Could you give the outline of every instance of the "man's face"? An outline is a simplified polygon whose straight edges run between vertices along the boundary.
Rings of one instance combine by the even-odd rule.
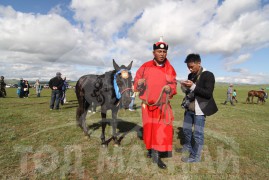
[[[153,51],[154,58],[157,62],[161,64],[165,61],[167,54],[167,50],[163,49],[157,49]]]
[[[199,71],[201,66],[201,62],[190,62],[186,64],[188,65],[187,66],[190,71],[190,72],[195,74],[199,72],[197,71]]]

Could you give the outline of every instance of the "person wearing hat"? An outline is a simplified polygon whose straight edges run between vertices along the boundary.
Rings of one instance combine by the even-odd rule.
[[[152,158],[153,162],[157,164],[159,168],[163,169],[167,168],[166,164],[162,161],[160,156],[162,152],[172,152],[173,128],[173,122],[174,118],[172,110],[169,101],[177,92],[176,87],[177,87],[176,74],[175,70],[166,57],[167,56],[168,44],[164,42],[161,37],[160,41],[153,44],[153,59],[145,63],[137,70],[136,75],[134,79],[134,91],[139,93],[139,97],[142,101],[142,105],[143,137],[144,143],[148,151],[147,156],[148,158]]]
[[[233,84],[230,84],[228,89],[227,90],[227,98],[223,104],[224,104],[225,106],[228,101],[230,102],[232,106],[234,106],[233,99],[232,101],[233,89]]]
[[[192,101],[186,106],[184,106],[185,109],[183,125],[183,130],[184,140],[183,147],[180,152],[187,152],[187,157],[184,153],[181,159],[184,162],[189,163],[193,163],[201,161],[201,153],[204,143],[204,129],[206,116],[214,115],[218,110],[215,101],[213,97],[213,93],[215,84],[215,78],[213,73],[204,69],[201,65],[201,59],[199,54],[190,54],[186,57],[185,62],[190,72],[188,76],[188,80],[181,82],[181,86],[187,87],[188,91],[186,91],[186,97],[192,97],[188,100]]]
[[[61,73],[59,72],[57,72],[55,77],[51,79],[50,79],[49,83],[49,87],[50,87],[52,91],[51,96],[50,106],[50,110],[57,109],[55,110],[59,110],[59,107],[61,95],[62,87],[64,82],[62,78],[61,77]]]
[[[0,94],[1,92],[0,97],[6,97],[7,93],[6,95],[6,90],[5,89],[6,83],[4,81],[4,76],[1,76],[0,83]]]

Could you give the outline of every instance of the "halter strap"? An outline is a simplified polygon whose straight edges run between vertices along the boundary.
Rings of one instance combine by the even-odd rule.
[[[126,71],[131,72],[130,70],[124,69],[120,69],[119,71],[114,74],[114,78],[113,83],[116,96],[117,99],[120,99],[122,94],[126,91],[132,88],[128,88],[124,89],[121,93],[118,86],[118,85],[116,81],[117,75],[121,73],[122,71]]]

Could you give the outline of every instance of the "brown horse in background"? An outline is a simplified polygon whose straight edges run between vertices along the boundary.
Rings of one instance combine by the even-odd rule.
[[[265,98],[267,98],[267,96],[266,92],[259,90],[260,91],[252,90],[248,92],[248,96],[246,100],[246,104],[250,102],[250,96],[251,98],[251,102],[253,105],[253,99],[254,97],[258,97],[257,104],[261,101],[263,105],[265,101]]]

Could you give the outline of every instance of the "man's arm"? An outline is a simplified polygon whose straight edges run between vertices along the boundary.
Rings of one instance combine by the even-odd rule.
[[[49,82],[49,86],[52,90],[53,88],[52,83],[52,79],[51,78]]]
[[[213,93],[215,82],[215,78],[213,74],[214,73],[208,72],[205,75],[204,73],[205,77],[204,82],[199,82],[204,84],[204,87],[201,87],[196,85],[193,91],[195,94],[195,95],[206,99],[210,99],[213,95]]]
[[[170,97],[171,99],[173,95],[177,94],[177,84],[176,77],[176,73],[173,67],[171,67],[171,71],[169,77],[168,75],[169,79],[168,81],[168,85],[170,88]]]
[[[145,78],[143,76],[145,69],[145,68],[143,65],[137,70],[136,75],[134,79],[134,90],[135,92],[139,92],[143,90],[144,88],[143,80],[141,80]]]

